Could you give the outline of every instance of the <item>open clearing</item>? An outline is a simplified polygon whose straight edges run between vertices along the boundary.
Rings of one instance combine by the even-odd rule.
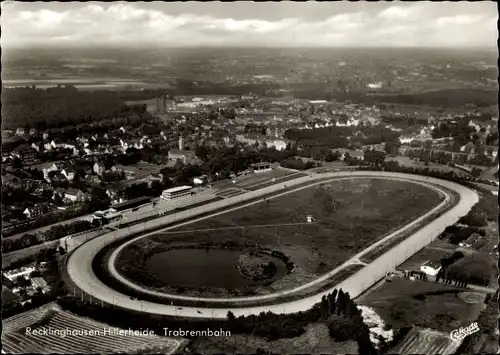
[[[459,295],[463,290],[452,286],[417,280],[413,281],[401,278],[384,284],[361,299],[359,303],[373,308],[387,324],[397,328],[415,325],[424,328],[437,329],[441,331],[450,332],[456,328],[469,325],[476,320],[482,308],[482,304],[470,304],[460,299]]]
[[[442,196],[429,188],[409,182],[362,178],[339,180],[308,188],[273,199],[264,200],[260,203],[181,227],[177,229],[150,237],[154,242],[171,245],[205,245],[208,241],[212,246],[223,245],[230,245],[243,248],[257,245],[285,253],[295,264],[296,270],[285,277],[283,284],[292,284],[297,285],[314,279],[344,262],[351,256],[372,244],[390,232],[414,220],[434,207],[442,200]],[[118,259],[117,266],[129,265],[130,269],[134,269],[133,263],[142,261],[129,255]],[[148,244],[148,240],[140,240],[133,244],[143,248]],[[306,218],[310,214],[316,219],[316,223],[306,223]],[[283,224],[296,224],[287,226]]]
[[[402,166],[416,168],[420,169],[424,169],[446,173],[453,171],[456,174],[462,176],[469,176],[471,175],[457,168],[454,168],[447,165],[437,164],[438,163],[429,162],[427,167],[424,162],[419,161],[415,161],[408,157],[404,156],[393,156],[391,157],[387,157],[386,161],[396,161]]]

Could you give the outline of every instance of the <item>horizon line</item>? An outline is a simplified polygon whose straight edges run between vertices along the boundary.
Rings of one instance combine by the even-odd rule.
[[[156,46],[153,44],[136,45],[120,45],[98,44],[72,44],[64,45],[60,44],[54,45],[34,45],[24,46],[8,45],[2,44],[3,49],[18,50],[41,49],[84,49],[88,48],[109,49],[123,49],[132,50],[136,48],[156,50],[171,49],[214,49],[218,48],[227,49],[309,49],[313,48],[318,49],[448,49],[455,49],[459,50],[466,49],[498,50],[498,45],[490,46],[403,46],[385,45],[373,46],[369,45],[365,46],[356,45],[348,46],[323,46],[319,45],[303,46],[274,46],[270,45],[254,46],[228,45],[219,45],[181,46],[177,45],[167,46]]]

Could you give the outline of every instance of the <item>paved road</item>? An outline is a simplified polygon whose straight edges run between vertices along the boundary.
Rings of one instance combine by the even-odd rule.
[[[95,254],[104,246],[115,240],[122,238],[132,233],[142,231],[171,222],[180,221],[204,212],[211,211],[253,198],[260,197],[284,188],[284,185],[291,186],[321,178],[372,177],[379,177],[397,179],[409,179],[423,183],[430,183],[453,190],[460,194],[460,200],[455,207],[416,232],[410,237],[380,257],[367,267],[337,285],[337,289],[341,288],[350,293],[351,297],[356,297],[391,270],[436,238],[447,226],[456,222],[461,216],[465,215],[478,200],[477,193],[463,186],[450,182],[432,178],[415,175],[381,172],[358,171],[350,173],[346,172],[321,174],[301,178],[213,203],[164,217],[125,229],[116,231],[102,236],[85,243],[71,254],[67,263],[68,273],[73,282],[82,290],[96,299],[125,308],[149,313],[196,318],[225,318],[229,310],[237,316],[253,314],[269,311],[276,313],[292,313],[309,309],[312,305],[320,301],[322,296],[333,291],[328,290],[313,296],[302,299],[281,304],[246,308],[220,308],[216,309],[172,306],[137,300],[133,300],[117,291],[112,289],[97,279],[92,270],[91,262]]]
[[[72,223],[73,222],[83,220],[90,220],[91,214],[88,214],[59,222],[46,226],[41,227],[34,229],[28,230],[24,232],[12,235],[4,238],[8,239],[12,239],[11,240],[22,238],[25,234],[33,234],[40,233],[44,232],[57,225],[64,224]]]

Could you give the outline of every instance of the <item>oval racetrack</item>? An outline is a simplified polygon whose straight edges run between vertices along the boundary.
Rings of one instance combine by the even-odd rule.
[[[153,220],[103,235],[91,240],[74,250],[67,260],[67,271],[72,283],[82,291],[90,295],[96,301],[101,301],[124,308],[148,313],[193,318],[225,318],[229,310],[236,316],[254,314],[270,311],[276,313],[293,313],[306,310],[321,300],[322,296],[328,294],[334,289],[342,289],[350,294],[352,298],[356,297],[391,270],[403,262],[442,233],[446,227],[455,223],[460,217],[464,216],[479,199],[476,192],[456,183],[423,176],[397,173],[362,171],[317,174],[278,184],[248,193]],[[231,209],[216,213],[218,209],[267,195],[285,188],[305,183],[318,184],[326,182],[325,178],[337,179],[354,178],[381,178],[408,181],[421,184],[439,191],[445,195],[445,200],[429,212],[391,234],[354,256],[350,260],[358,258],[382,243],[411,228],[449,202],[450,196],[441,187],[454,191],[459,194],[460,198],[456,205],[378,258],[369,265],[330,289],[302,299],[279,304],[265,305],[266,300],[277,296],[272,295],[245,297],[245,300],[262,300],[262,306],[243,308],[216,308],[180,307],[132,299],[106,285],[97,278],[92,269],[92,261],[98,252],[105,246],[128,235],[189,218],[187,224],[219,214],[229,212]],[[108,268],[113,276],[129,287],[156,295],[155,291],[146,290],[121,277],[114,268],[114,260],[117,254],[118,248],[109,260]],[[347,262],[311,283],[279,293],[292,293],[308,287],[329,277],[351,261]],[[203,300],[199,298],[177,295],[173,296],[162,295],[179,299]],[[192,218],[199,214],[213,211],[215,212],[208,216]],[[261,202],[258,200],[232,209],[236,209]],[[132,239],[135,240],[161,231],[155,231]],[[272,199],[297,190],[283,192]],[[220,301],[237,300],[238,299],[220,299]],[[218,299],[208,299],[214,303]],[[308,185],[299,188],[306,188],[312,185]],[[175,227],[171,226],[161,230]]]

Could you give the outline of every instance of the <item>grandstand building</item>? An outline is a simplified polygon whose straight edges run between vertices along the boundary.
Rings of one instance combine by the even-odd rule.
[[[259,163],[251,164],[251,167],[255,173],[267,171],[271,171],[272,170],[272,166],[271,163],[267,162],[263,162]]]
[[[181,186],[168,189],[163,191],[161,197],[161,199],[166,200],[172,200],[186,196],[193,194],[192,193],[192,186],[186,186],[188,185],[184,186]]]

